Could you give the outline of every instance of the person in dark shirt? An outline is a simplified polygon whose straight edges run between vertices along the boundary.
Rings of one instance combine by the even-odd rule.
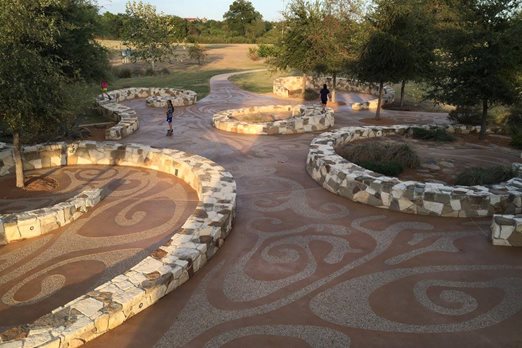
[[[323,109],[322,111],[325,112],[326,110],[326,108],[327,102],[330,96],[330,92],[328,89],[326,84],[324,84],[322,89],[320,91],[320,96]]]
[[[167,107],[166,116],[167,116],[166,120],[168,123],[169,128],[167,132],[167,136],[172,136],[173,133],[172,122],[174,110],[174,107],[171,100],[168,100],[167,103]]]

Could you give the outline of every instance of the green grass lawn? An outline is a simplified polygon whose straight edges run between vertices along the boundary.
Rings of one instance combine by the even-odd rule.
[[[113,90],[131,87],[166,87],[192,90],[198,93],[198,99],[201,99],[208,95],[210,91],[210,84],[209,82],[211,77],[220,74],[233,72],[240,70],[226,69],[221,70],[205,70],[183,71],[171,71],[171,73],[166,75],[147,76],[117,79],[111,82],[110,89]]]
[[[262,71],[258,72],[236,75],[231,77],[230,80],[239,87],[247,91],[255,93],[268,93],[272,92],[273,88],[273,83],[274,79],[285,76],[289,76],[292,74],[285,72],[278,72]]]

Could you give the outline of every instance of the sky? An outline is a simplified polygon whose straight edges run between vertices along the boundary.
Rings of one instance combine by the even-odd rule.
[[[144,3],[148,3],[154,5],[158,12],[162,12],[166,14],[174,15],[185,18],[188,17],[194,17],[221,20],[223,15],[228,9],[233,0],[143,0]],[[281,12],[284,6],[288,1],[282,0],[250,0],[257,11],[261,13],[264,19],[270,21],[282,19]],[[97,0],[100,7],[100,12],[103,13],[107,11],[114,13],[125,13],[125,3],[129,0]]]

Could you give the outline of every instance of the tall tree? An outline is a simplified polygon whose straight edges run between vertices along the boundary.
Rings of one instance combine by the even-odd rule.
[[[80,11],[87,2],[80,0],[58,0],[54,1],[38,0],[0,0],[0,75],[0,117],[12,132],[16,167],[16,184],[19,188],[24,186],[23,164],[21,154],[21,147],[23,142],[43,139],[48,140],[55,134],[63,132],[63,126],[71,120],[76,108],[72,98],[74,83],[80,80],[87,80],[92,77],[82,68],[81,53],[90,50],[81,46],[91,44],[86,33],[77,36],[77,41],[71,52],[62,56],[65,48],[61,46],[68,42],[70,37],[74,32],[75,26],[83,22],[67,11]],[[93,65],[105,63],[90,61]],[[103,59],[100,55],[97,59]]]
[[[478,106],[482,109],[480,139],[484,138],[487,125],[488,111],[491,106],[497,104],[512,104],[520,94],[522,88],[520,80],[517,76],[522,67],[522,19],[520,13],[522,4],[520,0],[453,0],[446,2],[450,4],[451,19],[442,32],[444,38],[440,63],[438,65],[438,72],[432,81],[433,88],[430,94],[438,101],[469,108]]]
[[[126,4],[126,13],[127,17],[124,23],[123,38],[125,44],[133,46],[135,50],[132,57],[137,60],[143,60],[151,64],[151,67],[154,71],[156,63],[164,60],[172,54],[173,50],[172,40],[175,36],[175,23],[167,16],[157,13],[155,7],[149,4],[146,4],[141,1],[131,1]]]
[[[380,31],[375,31],[370,34],[369,39],[362,52],[358,62],[358,75],[361,80],[368,82],[377,82],[379,86],[378,102],[375,119],[380,119],[380,115],[384,82],[397,82],[401,80],[406,73],[410,64],[412,64],[411,57],[407,52],[407,48],[403,43],[387,33]]]
[[[345,69],[349,61],[355,59],[356,53],[355,45],[358,40],[357,27],[356,22],[360,13],[360,2],[336,0],[319,1],[293,0],[285,11],[284,34],[276,44],[275,55],[268,60],[271,65],[282,70],[289,68],[300,70],[304,75],[315,73],[332,74],[334,78],[333,92],[335,90],[336,75]],[[303,93],[306,82],[303,78]]]
[[[246,0],[236,0],[229,6],[229,10],[223,15],[224,20],[228,27],[231,32],[238,36],[245,36],[251,27],[256,24],[257,21],[262,21],[262,15],[257,11],[255,9],[251,2]]]

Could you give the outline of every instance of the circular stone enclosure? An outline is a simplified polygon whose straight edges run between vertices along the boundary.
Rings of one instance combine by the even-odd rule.
[[[108,142],[81,141],[69,144],[63,143],[23,147],[24,169],[42,169],[60,166],[81,165],[127,166],[151,169],[178,177],[184,181],[196,191],[199,202],[194,212],[178,231],[173,231],[171,238],[135,266],[89,292],[56,309],[32,323],[14,328],[0,334],[0,347],[4,344],[14,347],[67,347],[78,346],[107,332],[148,307],[184,283],[210,259],[223,244],[232,227],[236,204],[236,185],[232,175],[217,164],[203,157],[171,149],[160,149],[138,144],[123,144]],[[0,142],[0,176],[14,172],[13,149]]]
[[[152,107],[167,107],[167,101],[171,100],[174,106],[187,106],[195,104],[197,101],[197,93],[193,91],[189,90],[171,89],[163,89],[157,94],[153,95],[146,98],[146,102],[147,106]]]
[[[336,146],[342,146],[355,140],[393,135],[403,135],[409,132],[411,128],[422,128],[431,129],[439,127],[434,125],[398,125],[385,127],[348,127],[325,133],[314,139],[311,144],[307,160],[306,169],[310,176],[329,191],[357,202],[368,204],[377,207],[413,214],[443,216],[448,217],[483,217],[495,214],[518,214],[522,212],[522,174],[520,163],[513,163],[513,169],[518,172],[518,176],[502,184],[487,186],[453,186],[435,183],[412,181],[402,181],[398,178],[385,176],[359,166],[345,159],[336,153]],[[475,127],[457,125],[459,126],[447,126],[446,130],[451,133],[466,134],[476,131]]]
[[[267,106],[254,106],[246,108],[225,110],[214,115],[212,121],[213,126],[218,129],[229,132],[244,134],[271,135],[297,134],[328,129],[334,125],[334,113],[332,109],[328,108],[324,111],[321,105],[269,105]],[[248,122],[241,119],[257,115],[270,118],[273,121],[261,122]],[[282,114],[288,118],[277,119]]]

